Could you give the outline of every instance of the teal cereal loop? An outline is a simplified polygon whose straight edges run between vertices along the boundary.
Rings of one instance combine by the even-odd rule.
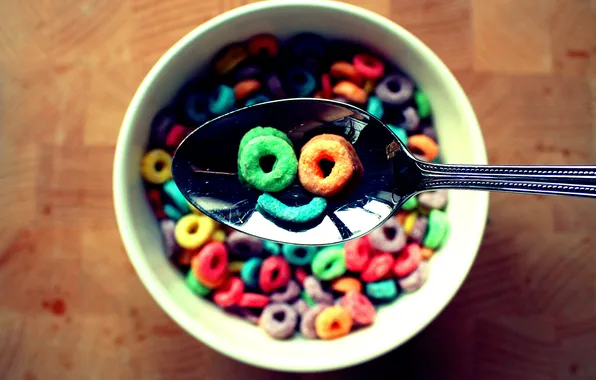
[[[263,247],[266,252],[272,255],[276,256],[281,254],[281,248],[280,244],[267,240],[263,240]]]
[[[320,197],[314,197],[308,204],[294,207],[285,205],[285,204],[269,194],[265,193],[257,199],[257,209],[266,213],[278,219],[289,222],[298,223],[305,223],[313,220],[321,216],[326,209],[327,203],[325,199]]]
[[[182,218],[182,214],[177,208],[170,204],[166,204],[163,209],[165,214],[171,219],[175,220],[176,221]]]
[[[302,290],[300,295],[302,299],[306,302],[309,307],[311,307],[315,305],[316,303],[306,292],[305,290]]]
[[[418,206],[418,201],[416,197],[414,196],[412,196],[403,204],[401,208],[404,210],[409,211],[416,209]]]
[[[318,248],[313,246],[304,246],[288,245],[290,244],[282,246],[282,253],[285,258],[290,264],[298,266],[304,266],[309,265],[312,261],[318,250]]]
[[[408,139],[407,133],[406,133],[405,129],[392,125],[388,124],[387,126],[396,134],[399,139],[403,144],[407,145]]]
[[[186,282],[186,284],[192,292],[200,296],[207,296],[211,291],[212,290],[199,282],[194,275],[192,270],[189,270],[187,274],[185,282]]]
[[[382,102],[379,98],[375,96],[371,96],[368,100],[367,112],[380,119],[383,117],[384,111],[383,107]]]
[[[259,284],[259,274],[261,265],[263,261],[261,258],[253,257],[245,262],[240,272],[240,277],[247,287],[254,288],[258,288]]]
[[[312,262],[311,266],[313,274],[318,278],[322,280],[331,280],[341,276],[346,272],[345,255],[343,246],[339,246],[329,246],[322,249],[316,254]]]
[[[247,184],[256,189],[265,192],[277,192],[282,190],[291,185],[297,175],[298,167],[298,162],[292,146],[283,139],[273,136],[260,136],[251,140],[243,147],[238,161],[239,165],[239,173],[241,177]],[[261,159],[266,158],[268,156],[274,156],[274,161],[270,172],[261,166]]]
[[[416,90],[414,94],[414,100],[416,104],[418,111],[418,115],[421,119],[425,118],[429,116],[431,112],[431,108],[430,103],[427,96],[421,91],[420,90]]]
[[[434,209],[430,211],[428,222],[428,231],[423,243],[424,246],[433,249],[435,249],[439,247],[447,236],[448,232],[449,226],[447,215],[444,211]]]
[[[215,115],[221,115],[230,111],[231,111],[234,105],[235,101],[234,89],[231,87],[225,85],[221,85],[216,88],[210,96],[208,100],[208,108],[211,113]]]
[[[164,191],[174,203],[178,210],[183,214],[190,213],[190,209],[188,203],[186,199],[180,191],[175,183],[173,179],[165,183],[163,187]]]
[[[372,300],[381,301],[390,301],[397,298],[399,292],[396,284],[394,280],[388,279],[390,280],[386,280],[368,283],[366,284],[365,291],[366,295]]]

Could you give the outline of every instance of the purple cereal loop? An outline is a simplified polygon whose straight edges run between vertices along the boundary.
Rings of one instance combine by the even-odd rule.
[[[323,291],[321,284],[314,276],[308,276],[305,280],[303,285],[306,292],[315,302],[323,304],[332,305],[334,301],[334,297],[330,294]]]
[[[418,197],[418,201],[423,208],[432,209],[443,209],[446,205],[448,198],[448,194],[447,190],[435,190],[437,191],[422,192]]]
[[[386,76],[375,89],[375,93],[379,99],[381,99],[384,103],[398,106],[402,105],[412,98],[414,87],[413,82],[408,78],[399,74],[395,73]]]
[[[270,300],[273,302],[290,302],[296,299],[300,295],[301,289],[298,283],[291,279],[283,291],[276,292],[270,295]]]
[[[247,79],[255,78],[261,75],[262,71],[261,67],[255,64],[251,64],[242,67],[237,70],[234,74],[234,80],[237,82]]]
[[[270,74],[272,75],[268,76],[265,82],[268,90],[273,97],[278,99],[285,98],[286,96],[282,86],[282,84],[279,78],[276,74]]]
[[[400,251],[405,246],[407,238],[405,233],[402,227],[395,218],[391,218],[380,227],[369,234],[369,240],[372,246],[377,249],[385,252],[394,253]]]
[[[399,125],[408,132],[413,132],[417,130],[419,126],[420,120],[417,111],[412,107],[408,107],[401,112],[404,118],[404,122]]]
[[[164,243],[166,250],[167,256],[170,257],[180,249],[176,241],[174,232],[176,223],[170,219],[163,219],[160,223],[160,227],[164,241]]]
[[[242,233],[238,231],[233,231],[227,236],[226,243],[232,253],[239,256],[244,258],[248,258],[262,255],[263,249],[263,244],[261,240],[255,237]]]
[[[300,315],[302,316],[308,309],[309,311],[309,307],[305,300],[301,299],[299,299],[292,304],[292,308]]]
[[[434,140],[436,143],[437,139],[437,135],[435,129],[431,126],[424,126],[422,129],[422,133],[427,136]]]
[[[419,216],[415,221],[412,228],[410,232],[410,237],[415,243],[421,244],[426,234],[428,226],[428,218],[425,216]]]
[[[261,315],[260,324],[267,334],[276,339],[286,339],[290,337],[294,334],[298,320],[298,314],[290,305],[283,303],[272,303],[265,307]]]
[[[398,280],[399,285],[404,292],[409,293],[413,292],[421,288],[425,282],[428,277],[429,271],[429,266],[426,261],[422,261],[419,265],[417,269],[412,272],[411,274],[406,277],[402,278]]]
[[[165,108],[158,112],[152,121],[151,125],[150,140],[150,146],[161,147],[165,146],[166,137],[171,129],[174,125],[176,121],[173,115],[169,109]]]
[[[235,305],[233,305],[233,306],[225,308],[224,307],[224,311],[239,317],[255,325],[257,325],[260,317],[250,310],[246,308]]]
[[[316,333],[315,325],[315,321],[317,317],[328,305],[316,304],[305,312],[302,317],[300,325],[300,331],[302,335],[306,338],[313,339],[317,339],[318,337]]]

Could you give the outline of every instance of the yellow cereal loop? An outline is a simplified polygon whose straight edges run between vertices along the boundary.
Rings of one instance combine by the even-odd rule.
[[[196,215],[191,213],[178,220],[175,229],[175,238],[177,242],[182,248],[189,249],[197,249],[206,243],[212,235],[215,229],[215,222],[211,219],[209,217]]]
[[[248,56],[248,52],[246,48],[243,44],[234,44],[227,47],[223,52],[219,60],[216,62],[214,67],[216,72],[221,75],[225,74],[233,69],[240,63],[245,60]]]
[[[375,89],[375,84],[374,80],[367,80],[364,84],[363,88],[366,93],[369,94]]]
[[[171,167],[172,163],[172,158],[167,152],[161,149],[155,149],[146,153],[141,162],[141,173],[143,178],[147,181],[154,184],[162,184],[171,179],[172,177]]]
[[[211,237],[212,240],[220,242],[224,242],[226,238],[226,235],[224,231],[219,229],[218,229],[214,231]]]
[[[410,213],[405,217],[403,226],[405,231],[407,235],[410,235],[418,215],[416,212],[411,212],[413,213]]]
[[[228,271],[233,274],[236,273],[240,273],[243,267],[244,263],[245,262],[239,261],[233,261],[228,264]]]

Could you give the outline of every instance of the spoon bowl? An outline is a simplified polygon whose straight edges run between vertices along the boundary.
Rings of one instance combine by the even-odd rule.
[[[236,110],[207,122],[187,136],[175,153],[172,166],[173,177],[182,193],[192,205],[215,220],[241,232],[270,240],[288,244],[321,246],[341,243],[366,234],[386,221],[411,194],[404,190],[395,192],[394,166],[399,157],[388,157],[388,150],[400,139],[378,119],[354,106],[330,100],[300,98],[271,101]],[[307,223],[290,223],[273,220],[257,208],[257,199],[263,192],[248,188],[240,182],[237,172],[237,158],[240,141],[246,132],[257,126],[273,127],[285,133],[293,143],[296,151],[314,136],[325,133],[339,135],[347,139],[353,146],[364,168],[363,177],[350,190],[326,199],[327,206],[322,216]],[[315,196],[304,189],[296,177],[292,185],[280,192],[270,194],[286,205],[295,207],[308,204]],[[400,145],[401,162],[407,163],[414,159],[409,152]]]

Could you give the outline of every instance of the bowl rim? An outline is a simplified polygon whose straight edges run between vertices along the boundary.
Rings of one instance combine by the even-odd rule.
[[[474,249],[474,253],[452,294],[438,303],[434,315],[421,323],[418,329],[412,329],[403,341],[390,344],[379,345],[374,349],[340,362],[334,362],[327,365],[320,365],[315,368],[292,363],[273,363],[262,359],[262,354],[249,354],[238,347],[218,339],[218,334],[203,327],[178,309],[177,305],[169,296],[166,289],[159,282],[143,256],[141,248],[134,235],[134,223],[130,222],[131,218],[129,209],[126,204],[127,179],[124,175],[135,115],[151,84],[174,57],[176,53],[193,40],[208,30],[228,21],[247,13],[266,11],[271,8],[304,6],[318,8],[329,8],[361,18],[406,40],[427,60],[433,62],[433,67],[438,70],[455,98],[464,111],[464,117],[472,140],[476,142],[472,152],[477,164],[487,164],[487,156],[483,135],[471,103],[456,78],[439,57],[425,44],[409,31],[387,18],[372,11],[353,5],[332,0],[268,0],[238,7],[220,14],[199,25],[182,37],[163,54],[146,75],[137,89],[125,113],[118,136],[113,165],[113,194],[115,213],[118,229],[128,257],[142,283],[156,303],[185,331],[210,348],[238,361],[254,366],[274,370],[301,372],[317,372],[334,370],[349,367],[369,361],[386,353],[402,345],[428,326],[446,307],[461,288],[464,280],[468,277],[471,267],[477,256],[485,229],[488,214],[489,194],[485,193],[479,200],[476,210],[478,218],[482,223],[478,234],[470,244]]]

